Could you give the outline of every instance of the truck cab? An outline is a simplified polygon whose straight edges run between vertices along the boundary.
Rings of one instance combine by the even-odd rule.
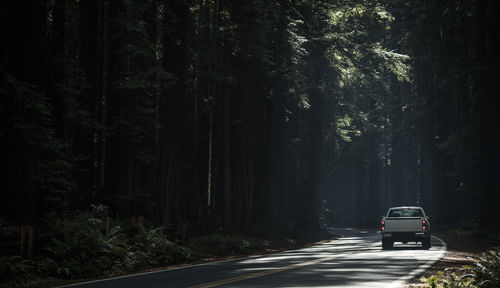
[[[426,215],[424,210],[420,207],[414,207],[402,206],[400,207],[393,207],[389,209],[386,215],[382,217],[381,222],[382,248],[387,249],[392,248],[394,242],[401,242],[405,244],[409,242],[414,242],[416,243],[421,242],[424,249],[429,249],[431,246],[431,231],[430,218]]]

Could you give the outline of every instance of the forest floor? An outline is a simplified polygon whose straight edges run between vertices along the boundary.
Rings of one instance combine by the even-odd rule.
[[[409,288],[426,287],[426,283],[422,281],[422,278],[428,278],[439,273],[443,273],[443,276],[446,278],[453,273],[457,275],[462,275],[466,272],[459,270],[464,266],[472,264],[473,262],[471,258],[477,258],[484,252],[488,251],[494,247],[492,243],[485,240],[476,234],[472,234],[464,236],[460,236],[452,233],[448,233],[444,234],[434,234],[447,243],[447,251],[444,257],[438,261],[430,268],[425,272],[409,281],[405,288]]]

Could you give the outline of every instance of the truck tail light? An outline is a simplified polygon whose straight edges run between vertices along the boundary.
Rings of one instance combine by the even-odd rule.
[[[382,231],[385,230],[385,222],[383,219],[381,222],[381,229]]]
[[[422,220],[422,230],[426,230],[427,229],[427,225],[426,220]]]

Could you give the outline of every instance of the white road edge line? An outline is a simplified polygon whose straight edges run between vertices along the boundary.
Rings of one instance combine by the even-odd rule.
[[[444,257],[445,253],[441,253],[443,254],[439,257],[428,261],[417,269],[412,271],[412,272],[405,276],[404,276],[393,282],[391,284],[389,287],[394,288],[398,287],[402,287],[406,282],[423,273],[435,263],[440,260]],[[438,251],[444,251],[446,252],[447,247],[446,242],[445,242],[441,239],[435,236],[431,236],[434,238],[440,241],[441,243],[441,247]]]

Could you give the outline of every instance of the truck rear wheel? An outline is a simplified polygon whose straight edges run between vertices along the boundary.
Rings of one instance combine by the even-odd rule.
[[[393,248],[393,241],[392,241],[388,239],[382,239],[382,249],[386,250],[389,249]]]
[[[431,239],[432,238],[429,237],[425,238],[422,242],[422,248],[425,249],[430,249],[431,247]]]

